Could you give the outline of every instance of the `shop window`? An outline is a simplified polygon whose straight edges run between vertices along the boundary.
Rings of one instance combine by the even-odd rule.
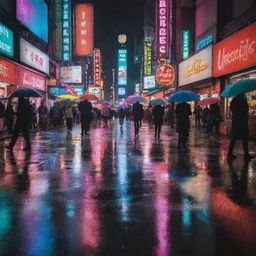
[[[245,93],[249,107],[249,117],[253,117],[252,118],[256,117],[256,91],[252,91],[252,92]],[[234,83],[240,80],[251,79],[256,79],[256,70],[251,72],[241,74],[234,76],[230,77],[227,82],[228,82],[227,85]],[[230,109],[230,105],[232,98],[228,98],[226,101],[226,118],[231,118],[232,116]]]

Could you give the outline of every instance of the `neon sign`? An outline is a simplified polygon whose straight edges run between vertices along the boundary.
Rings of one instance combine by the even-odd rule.
[[[95,49],[94,52],[94,85],[98,87],[102,86],[101,85],[101,53],[100,49]]]
[[[197,42],[196,46],[196,50],[198,50],[205,47],[213,42],[213,37],[214,36],[210,35],[204,38],[198,42]]]
[[[188,30],[183,30],[182,33],[182,55],[183,59],[187,59],[189,57],[190,49],[190,31]]]
[[[63,61],[70,61],[71,57],[70,54],[71,50],[70,29],[70,0],[63,0],[62,13],[62,53],[62,57]]]
[[[119,49],[118,52],[118,85],[127,85],[127,49]]]
[[[151,51],[152,47],[152,43],[146,42],[145,41],[144,48],[144,75],[147,76],[151,75],[152,73],[152,49]]]

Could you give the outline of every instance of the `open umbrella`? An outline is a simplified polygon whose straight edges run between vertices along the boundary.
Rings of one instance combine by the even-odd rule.
[[[139,102],[145,104],[147,103],[147,101],[144,97],[140,96],[137,96],[133,95],[135,96],[130,96],[125,100],[130,103],[134,103]]]
[[[57,97],[61,99],[73,100],[77,98],[76,96],[68,94],[64,94]]]
[[[91,93],[86,93],[88,94],[84,94],[79,97],[79,99],[84,100],[95,100],[96,101],[100,99],[95,95]]]
[[[164,105],[168,104],[167,100],[166,100],[163,98],[157,98],[153,99],[148,103],[153,106],[158,105]]]
[[[106,101],[100,104],[103,106],[111,106],[112,104],[110,102]]]
[[[229,98],[230,97],[237,96],[237,95],[252,91],[256,90],[256,79],[247,79],[245,80],[241,80],[229,85],[229,86],[225,88],[221,95],[223,97]]]
[[[168,101],[171,102],[183,102],[196,101],[200,100],[200,97],[196,94],[190,91],[179,91],[174,93],[173,93],[169,99]]]
[[[40,92],[35,89],[22,87],[20,88],[19,88],[10,93],[8,97],[10,98],[17,97],[43,97],[43,96]]]
[[[98,100],[94,103],[97,104],[101,104],[107,101],[103,99],[100,100]]]
[[[204,106],[214,104],[221,101],[220,97],[209,97],[205,98],[199,101],[199,105]]]

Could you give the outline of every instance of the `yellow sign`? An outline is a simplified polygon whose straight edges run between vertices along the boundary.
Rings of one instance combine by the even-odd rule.
[[[147,76],[151,75],[152,73],[152,43],[148,42],[144,44],[144,75]]]
[[[183,75],[184,78],[188,78],[195,74],[197,74],[203,71],[208,69],[208,63],[203,63],[202,59],[198,58],[196,58],[192,64],[193,65],[188,66],[185,71]]]

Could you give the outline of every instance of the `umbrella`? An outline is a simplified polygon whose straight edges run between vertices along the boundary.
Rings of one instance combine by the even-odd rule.
[[[241,94],[255,90],[256,90],[256,79],[248,79],[244,80],[241,80],[229,85],[229,86],[225,88],[223,92],[221,94],[222,97],[227,97],[227,98],[239,95],[240,94]]]
[[[140,102],[141,103],[145,103],[146,105],[147,101],[144,97],[140,96],[134,96],[136,95],[132,96],[129,96],[126,100],[127,102],[132,103]]]
[[[15,90],[11,93],[10,93],[8,97],[10,98],[17,97],[43,97],[43,96],[40,92],[35,89],[22,87],[23,88],[19,88]]]
[[[220,97],[208,97],[206,98],[205,98],[199,101],[199,105],[203,106],[210,105],[214,104],[221,101]]]
[[[154,98],[156,99],[152,99],[149,103],[151,105],[164,105],[168,104],[167,100],[166,100],[163,98]]]
[[[91,93],[86,93],[88,94],[81,95],[79,99],[84,100],[96,100],[96,101],[100,99],[95,95]]]
[[[112,104],[110,102],[106,101],[100,104],[103,106],[111,106]]]
[[[103,99],[100,100],[98,100],[94,103],[97,104],[101,104],[107,101]]]
[[[66,99],[73,100],[77,98],[76,96],[68,94],[65,94],[58,96],[60,99]]]
[[[173,93],[169,99],[169,102],[184,102],[195,101],[200,100],[200,97],[196,94],[190,91],[180,91]]]

